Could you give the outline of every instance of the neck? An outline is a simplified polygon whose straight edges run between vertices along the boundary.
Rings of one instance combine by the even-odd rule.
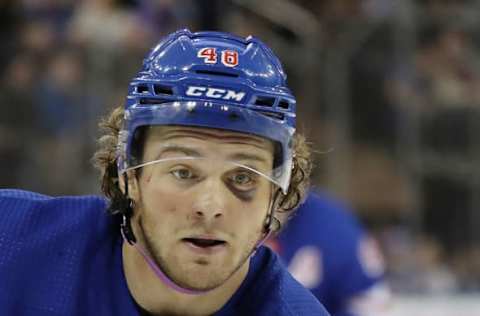
[[[132,246],[124,241],[122,248],[123,263],[124,271],[130,292],[138,305],[144,310],[150,314],[155,315],[180,315],[197,316],[210,315],[222,308],[238,289],[247,275],[249,267],[249,259],[223,284],[217,288],[202,294],[196,295],[183,294],[169,287],[158,278],[138,251]]]

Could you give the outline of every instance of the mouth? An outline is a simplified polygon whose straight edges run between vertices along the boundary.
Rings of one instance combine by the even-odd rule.
[[[216,239],[206,238],[184,238],[181,240],[195,247],[206,249],[225,245],[226,243],[225,241]]]

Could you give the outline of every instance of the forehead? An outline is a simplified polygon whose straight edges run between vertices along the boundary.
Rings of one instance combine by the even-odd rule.
[[[148,129],[145,142],[145,155],[154,154],[157,149],[164,146],[176,146],[194,149],[202,156],[211,156],[216,158],[220,155],[227,155],[235,152],[254,153],[269,161],[273,160],[274,146],[273,142],[264,138],[249,134],[208,128],[175,126],[154,126]]]

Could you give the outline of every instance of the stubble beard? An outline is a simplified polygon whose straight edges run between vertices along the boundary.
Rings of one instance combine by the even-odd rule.
[[[222,273],[223,277],[218,275],[215,270],[213,273],[217,277],[208,280],[202,284],[198,284],[189,280],[188,273],[183,273],[181,270],[180,273],[176,273],[172,270],[175,269],[175,265],[170,265],[167,258],[164,258],[161,254],[161,247],[148,229],[148,228],[144,223],[143,216],[139,218],[139,229],[144,241],[146,249],[156,264],[169,279],[179,286],[190,290],[205,291],[212,290],[222,285],[234,275],[246,262],[253,253],[258,243],[261,238],[262,232],[255,231],[255,236],[250,237],[248,243],[234,267],[230,272]]]

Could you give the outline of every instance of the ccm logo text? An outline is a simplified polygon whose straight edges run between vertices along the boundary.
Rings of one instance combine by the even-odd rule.
[[[193,96],[198,97],[205,96],[209,98],[219,99],[226,100],[234,100],[238,102],[242,101],[245,96],[245,92],[218,88],[198,86],[188,86],[186,93],[187,96]]]

